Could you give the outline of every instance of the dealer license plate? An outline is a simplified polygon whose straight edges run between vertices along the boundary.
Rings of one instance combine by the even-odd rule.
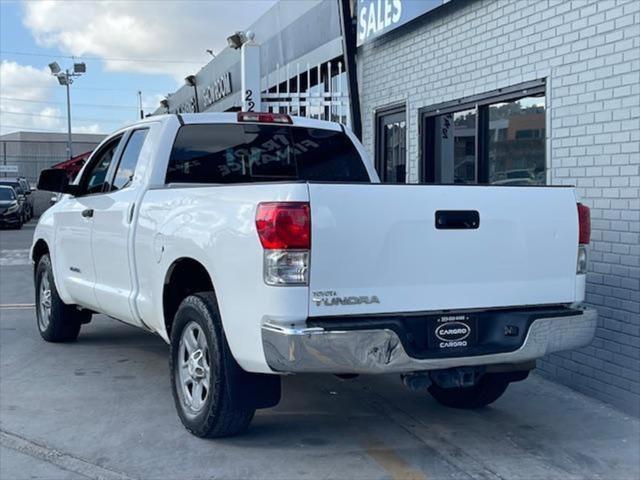
[[[461,350],[475,346],[478,337],[477,332],[477,319],[471,314],[446,314],[434,318],[431,322],[429,343],[430,348],[438,350]]]

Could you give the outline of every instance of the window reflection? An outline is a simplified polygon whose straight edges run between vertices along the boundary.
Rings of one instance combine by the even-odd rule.
[[[404,110],[382,114],[378,117],[379,133],[380,137],[379,142],[378,161],[378,165],[381,181],[388,183],[406,183],[406,115]]]
[[[497,103],[489,105],[488,153],[489,183],[499,185],[526,185],[545,184],[545,98],[542,96],[522,98],[514,101]]]
[[[386,167],[385,176],[388,182],[397,183],[404,183],[406,180],[406,166],[405,157],[406,146],[405,141],[406,123],[403,119],[403,121],[391,123],[384,126]]]
[[[442,115],[435,118],[436,133],[435,140],[435,153],[437,177],[441,183],[476,183],[476,119],[477,113],[475,108],[466,110]]]

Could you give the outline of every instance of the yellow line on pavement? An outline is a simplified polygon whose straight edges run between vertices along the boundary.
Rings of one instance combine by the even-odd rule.
[[[372,458],[390,474],[393,480],[426,480],[427,478],[424,473],[415,469],[393,449],[385,445],[377,439],[369,438],[365,446],[365,452]]]

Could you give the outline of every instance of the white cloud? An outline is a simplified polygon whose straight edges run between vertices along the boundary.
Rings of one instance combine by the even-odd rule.
[[[152,113],[157,107],[160,103],[161,100],[165,98],[165,95],[159,94],[145,94],[143,91],[142,99],[142,103],[145,115]]]
[[[12,61],[1,61],[0,66],[0,115],[0,134],[18,130],[32,130],[36,129],[53,130],[62,130],[64,126],[61,111],[57,108],[36,103],[49,100],[53,89],[58,84],[47,69],[40,69],[27,65],[22,65]]]
[[[97,123],[93,123],[95,124],[80,126],[76,126],[74,129],[74,133],[83,133],[94,134],[101,133],[101,131],[100,127]]]
[[[193,73],[208,61],[205,49],[221,50],[226,44],[226,37],[234,31],[246,28],[273,4],[275,0],[168,1],[157,2],[129,0],[69,1],[58,2],[50,1],[25,2],[24,22],[41,46],[56,47],[68,54],[78,56],[97,56],[105,59],[106,69],[114,71],[132,71],[144,73],[169,73],[181,82],[186,74]],[[143,61],[135,62],[117,61],[118,58],[152,60],[197,61],[193,64]]]
[[[31,131],[36,130],[44,131],[67,132],[66,110],[64,106],[58,107],[47,102],[54,102],[54,90],[60,88],[57,81],[50,73],[48,68],[39,69],[30,65],[23,65],[13,61],[4,60],[0,64],[0,135],[23,130]],[[80,133],[97,133],[111,130],[112,128],[101,126],[97,123],[90,123],[73,121],[73,132]]]

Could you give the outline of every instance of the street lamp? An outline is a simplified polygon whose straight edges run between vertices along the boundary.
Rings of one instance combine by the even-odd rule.
[[[233,49],[240,49],[244,43],[246,43],[248,39],[246,33],[242,31],[238,31],[228,37],[227,38],[228,46]]]
[[[73,157],[72,146],[71,116],[70,97],[70,85],[74,82],[73,78],[80,76],[86,72],[86,65],[84,62],[74,63],[72,72],[68,68],[63,72],[57,62],[53,62],[48,65],[52,75],[56,77],[60,85],[66,87],[67,101],[67,112],[68,134],[67,148],[69,159]]]
[[[255,34],[251,31],[238,31],[226,38],[229,48],[240,50],[241,64],[241,87],[242,91],[241,98],[241,107],[242,111],[261,111],[261,91],[260,86],[261,74],[260,45],[255,42]]]
[[[195,102],[195,106],[194,110],[196,113],[200,111],[199,108],[199,104],[196,75],[190,75],[186,77],[185,76],[185,81],[186,85],[191,86],[192,86],[194,90]]]

